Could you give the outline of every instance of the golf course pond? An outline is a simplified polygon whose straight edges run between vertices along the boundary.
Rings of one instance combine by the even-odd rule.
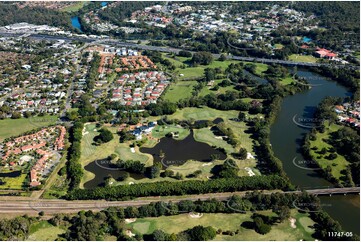
[[[164,170],[171,165],[178,166],[182,165],[189,160],[194,160],[204,162],[209,162],[213,159],[223,160],[227,157],[225,153],[205,143],[196,141],[193,135],[193,130],[191,130],[190,134],[185,138],[181,140],[177,140],[171,137],[167,137],[161,138],[159,142],[153,148],[140,148],[140,152],[149,154],[153,156],[155,162],[161,162]],[[84,188],[91,189],[103,185],[106,178],[110,175],[116,180],[124,176],[126,172],[120,169],[114,164],[107,159],[100,160],[96,160],[85,166],[85,170],[95,174],[94,178],[84,184]],[[130,177],[136,180],[145,178],[146,177],[142,174],[129,173]]]
[[[193,134],[193,129],[190,133],[186,138],[182,140],[176,140],[171,137],[165,137],[161,139],[159,143],[155,146],[151,148],[140,148],[140,152],[151,154],[155,161],[162,162],[164,168],[173,165],[180,165],[184,164],[188,160],[195,160],[204,162],[208,162],[212,160],[212,156],[214,156],[218,159],[223,160],[227,158],[226,154],[216,149],[205,143],[199,142],[195,140]]]

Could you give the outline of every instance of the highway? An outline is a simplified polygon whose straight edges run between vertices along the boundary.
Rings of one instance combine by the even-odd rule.
[[[71,37],[50,35],[40,34],[31,34],[27,37],[36,39],[57,40],[73,41],[77,41],[96,44],[94,43],[113,45],[113,46],[128,47],[137,49],[157,51],[169,53],[173,53],[177,54],[183,50],[188,51],[188,50],[176,48],[142,45],[134,43],[119,41],[121,40],[113,39],[109,38],[105,39],[78,37]],[[242,61],[254,62],[270,64],[274,63],[284,65],[306,67],[310,67],[331,66],[337,68],[346,68],[359,69],[359,66],[338,64],[318,63],[303,62],[287,61],[288,60],[270,59],[262,58],[246,57],[230,55],[226,58],[230,59]],[[20,37],[22,34],[5,33],[7,32],[0,32],[0,36],[7,36]],[[213,54],[214,59],[219,59],[220,54]],[[189,51],[193,53],[193,51]]]
[[[98,211],[110,207],[116,207],[139,206],[150,204],[152,202],[157,202],[162,201],[167,202],[171,201],[175,203],[185,200],[205,200],[213,198],[219,200],[228,200],[233,195],[244,196],[247,191],[241,192],[216,193],[206,194],[178,196],[158,197],[145,197],[127,201],[116,201],[94,200],[77,200],[73,201],[56,199],[40,199],[25,197],[5,197],[7,196],[0,197],[0,214],[36,214],[41,211],[43,211],[47,214],[68,213],[75,213],[82,210],[89,210]],[[360,193],[360,187],[347,187],[345,188],[332,188],[314,189],[304,190],[310,194],[319,195],[346,194]],[[269,194],[279,192],[284,192],[279,190],[273,190],[271,191],[263,191],[264,194]],[[283,193],[300,193],[302,193],[301,189],[296,191],[289,191]]]

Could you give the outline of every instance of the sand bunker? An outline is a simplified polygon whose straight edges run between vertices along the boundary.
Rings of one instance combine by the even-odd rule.
[[[133,237],[136,235],[132,233],[131,230],[126,230],[125,233],[128,237]]]
[[[245,159],[255,159],[255,157],[249,152],[247,152],[247,158]]]
[[[129,219],[125,219],[125,223],[127,224],[132,223],[136,221],[136,218],[131,218]]]
[[[252,170],[251,168],[247,167],[245,167],[245,169],[247,172],[249,176],[254,176],[255,174]]]
[[[295,221],[296,223],[296,219],[294,218],[289,218],[290,224],[290,225],[292,228],[296,228]]]
[[[189,216],[192,218],[200,218],[204,215],[201,213],[195,213],[191,212],[190,214],[189,212]]]

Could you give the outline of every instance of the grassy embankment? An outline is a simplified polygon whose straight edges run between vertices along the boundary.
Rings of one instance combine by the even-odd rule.
[[[314,150],[310,149],[310,152],[317,162],[321,167],[321,168],[326,169],[328,165],[329,166],[330,166],[332,170],[331,172],[333,176],[337,179],[338,179],[342,176],[341,171],[345,169],[349,164],[349,163],[342,155],[338,154],[337,153],[337,157],[333,160],[326,159],[325,156],[326,157],[331,153],[327,150],[332,147],[331,145],[324,141],[330,138],[330,133],[334,132],[343,127],[341,126],[336,124],[332,124],[330,125],[326,124],[326,128],[324,133],[317,132],[316,136],[316,140],[313,140],[315,141],[310,140],[310,147],[317,147],[317,150]],[[326,154],[319,154],[319,153],[324,147],[327,151]]]

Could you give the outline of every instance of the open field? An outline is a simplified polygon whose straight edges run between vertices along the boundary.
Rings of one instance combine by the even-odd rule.
[[[57,116],[46,115],[42,117],[23,118],[17,119],[8,119],[0,120],[0,142],[7,138],[14,136],[17,136],[27,131],[28,131],[42,127],[48,126],[52,124],[55,124],[58,118]]]
[[[21,190],[26,179],[27,175],[28,174],[22,174],[18,177],[13,178],[9,177],[0,177],[0,179],[5,183],[4,185],[0,185],[0,189],[8,189]]]
[[[176,71],[178,71],[180,75],[181,74],[185,75],[179,78],[181,79],[190,78],[197,78],[202,77],[206,68],[221,68],[224,70],[232,63],[239,63],[239,61],[228,60],[221,62],[223,61],[218,61],[214,60],[211,64],[207,65],[200,65],[196,67],[187,67],[184,69],[180,68],[176,68]]]
[[[177,67],[175,71],[179,73],[184,75],[178,79],[182,80],[180,79],[197,78],[202,77],[206,68],[221,68],[224,70],[232,63],[239,63],[239,61],[231,60],[221,61],[215,60],[211,63],[208,65],[200,65],[196,67],[193,67],[189,66],[189,61],[190,63],[191,58],[182,57],[178,57],[172,58],[165,54],[163,54],[163,58],[168,59],[174,65]],[[185,68],[180,68],[185,65],[187,67]]]
[[[218,87],[220,88],[216,91],[210,89],[217,85],[223,81],[223,79],[218,79],[220,80],[215,80],[213,86],[211,87],[207,86],[203,87],[203,89],[199,92],[199,96],[205,96],[211,93],[218,94],[223,94],[227,91],[231,91],[234,90],[234,86],[232,85],[225,87]]]
[[[253,230],[244,228],[240,226],[244,221],[252,221],[250,217],[253,214],[249,212],[246,214],[203,214],[203,216],[199,218],[191,218],[188,214],[184,214],[172,216],[164,216],[156,218],[144,218],[138,219],[134,222],[127,225],[132,230],[145,234],[152,233],[155,229],[160,229],[168,233],[178,233],[192,227],[199,225],[206,226],[211,226],[217,229],[236,231],[239,228],[239,232],[236,236],[222,235],[217,235],[215,240],[240,240],[244,241],[263,240],[269,241],[274,240],[313,240],[311,236],[313,230],[308,227],[314,224],[312,220],[306,216],[308,214],[299,214],[296,210],[292,210],[291,216],[296,219],[296,228],[292,228],[289,221],[287,220],[279,224],[273,225],[270,233],[263,235],[257,233]],[[270,211],[263,211],[262,214],[276,216]]]
[[[338,154],[337,153],[337,158],[333,160],[329,160],[324,157],[327,156],[331,153],[327,151],[325,155],[321,155],[317,153],[315,153],[320,151],[324,148],[328,149],[332,147],[332,146],[324,141],[324,139],[328,139],[330,134],[331,133],[336,131],[341,128],[341,126],[336,124],[327,125],[326,123],[326,129],[324,133],[317,132],[315,141],[310,141],[311,145],[310,146],[311,148],[315,146],[319,149],[315,150],[310,149],[311,154],[319,164],[324,169],[328,166],[330,166],[332,170],[331,172],[334,177],[338,179],[342,176],[341,171],[345,169],[349,163],[342,155]],[[319,158],[317,157],[322,156],[322,157]]]
[[[308,62],[315,63],[317,60],[317,58],[311,55],[305,55],[293,54],[289,56],[289,60],[292,61],[304,62]]]
[[[42,221],[31,225],[30,230],[30,234],[27,240],[32,241],[55,241],[55,240],[60,234],[65,233],[65,230],[59,227],[56,227],[52,225],[46,221]]]
[[[201,120],[209,120],[213,121],[215,119],[219,117],[224,119],[235,118],[238,116],[238,111],[233,110],[229,111],[222,111],[214,109],[207,107],[195,108],[191,107],[187,107],[180,110],[177,110],[177,112],[173,114],[168,116],[169,119],[190,120],[188,119]]]
[[[85,5],[89,3],[89,1],[80,1],[76,2],[73,2],[75,3],[71,5],[63,8],[60,10],[63,12],[75,12],[79,10]]]
[[[166,91],[164,97],[165,100],[172,102],[176,102],[182,99],[184,99],[192,97],[193,88],[197,83],[197,81],[179,81],[175,83],[173,83],[171,84]]]

